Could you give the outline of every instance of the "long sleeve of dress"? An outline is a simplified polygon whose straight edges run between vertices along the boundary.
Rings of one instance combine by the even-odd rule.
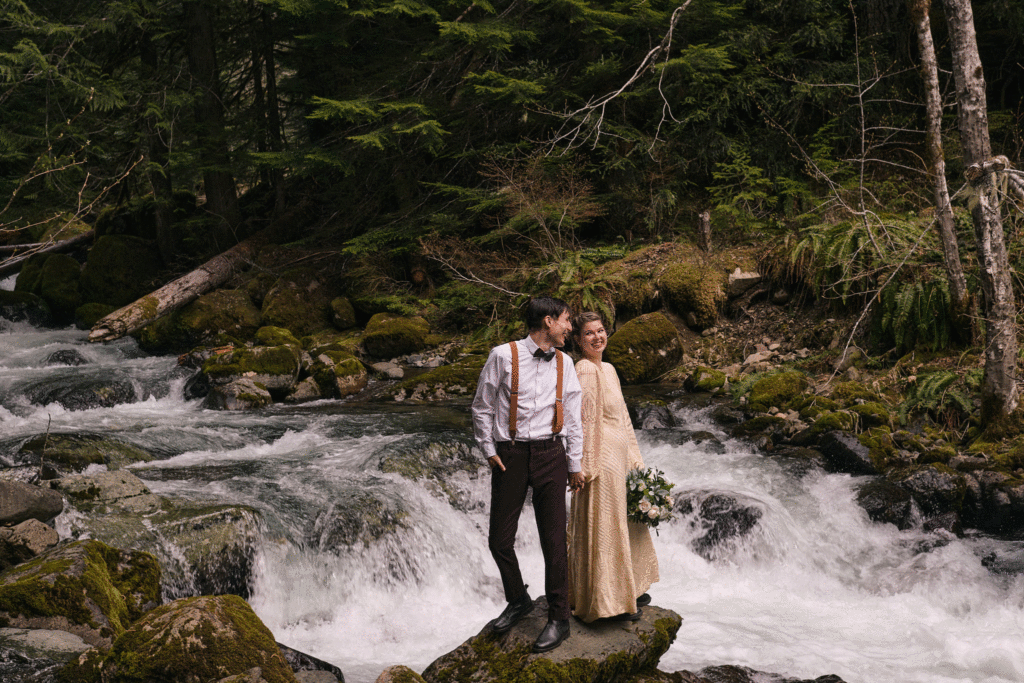
[[[575,367],[582,390],[581,415],[583,437],[582,450],[582,471],[587,482],[593,481],[598,475],[597,459],[601,448],[601,412],[603,408],[601,400],[601,384],[599,376],[600,371],[595,364],[587,360],[580,360]]]
[[[627,433],[627,466],[629,470],[640,468],[644,468],[645,466],[628,411],[627,407],[624,400],[621,401],[622,423]],[[622,394],[621,387],[617,374],[612,373],[614,384],[614,390],[621,398]]]

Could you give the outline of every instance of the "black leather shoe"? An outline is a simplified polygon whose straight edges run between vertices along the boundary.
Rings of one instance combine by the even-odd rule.
[[[492,623],[492,628],[495,633],[504,633],[508,631],[523,617],[531,611],[533,607],[533,603],[528,594],[524,591],[522,597],[516,601],[510,602],[502,613]]]
[[[605,621],[638,621],[642,615],[642,609],[638,607],[637,611],[633,613],[625,613],[605,618]]]
[[[651,597],[647,592],[636,598],[636,603],[638,608],[651,604]]]
[[[553,650],[559,646],[563,641],[569,637],[570,631],[569,620],[549,620],[533,646],[533,653],[543,653]]]

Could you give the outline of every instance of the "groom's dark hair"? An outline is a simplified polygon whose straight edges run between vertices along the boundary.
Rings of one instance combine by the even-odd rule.
[[[544,319],[548,316],[558,319],[563,312],[570,311],[568,304],[560,299],[549,297],[539,297],[530,300],[527,304],[525,310],[525,321],[529,332],[540,330],[544,328]]]

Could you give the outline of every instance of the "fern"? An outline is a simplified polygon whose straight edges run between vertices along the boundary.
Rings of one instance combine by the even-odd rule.
[[[920,376],[916,382],[909,387],[906,398],[899,406],[900,423],[905,425],[912,414],[926,414],[951,426],[957,426],[969,417],[975,408],[968,392],[973,378],[971,370],[962,377],[953,371],[941,370]]]

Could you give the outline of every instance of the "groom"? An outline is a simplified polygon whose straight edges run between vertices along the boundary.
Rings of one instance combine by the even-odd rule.
[[[532,602],[524,585],[514,547],[518,524],[528,488],[533,488],[533,504],[545,565],[545,586],[549,620],[532,648],[535,653],[553,650],[569,636],[565,493],[567,485],[574,490],[583,488],[582,458],[581,389],[571,358],[555,348],[563,346],[572,329],[569,306],[559,299],[543,297],[531,300],[525,310],[528,337],[493,348],[481,373],[472,408],[475,438],[491,465],[491,497],[488,544],[499,570],[508,606],[492,624],[494,632],[505,633],[532,609]]]

